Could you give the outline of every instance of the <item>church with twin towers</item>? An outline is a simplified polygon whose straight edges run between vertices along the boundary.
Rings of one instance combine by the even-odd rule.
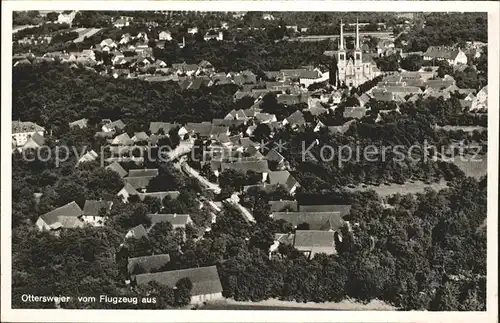
[[[356,28],[354,50],[347,50],[345,45],[343,29],[344,25],[341,20],[340,27],[340,34],[337,55],[337,86],[340,86],[344,84],[349,87],[356,87],[380,75],[381,73],[376,64],[370,56],[363,57],[360,43],[359,22],[356,22]]]

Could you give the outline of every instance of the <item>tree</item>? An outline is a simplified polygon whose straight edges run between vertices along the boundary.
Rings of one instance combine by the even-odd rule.
[[[186,305],[190,304],[191,300],[191,292],[193,285],[190,279],[188,278],[182,278],[176,283],[174,291],[175,302],[174,304],[178,307],[186,306]]]
[[[174,252],[178,250],[181,245],[183,241],[184,233],[181,229],[174,230],[171,223],[167,222],[156,223],[150,230],[148,236],[154,254],[166,254]]]
[[[52,22],[57,20],[59,15],[57,12],[50,12],[46,14],[46,18],[47,20]]]
[[[419,55],[409,55],[407,56],[401,60],[400,64],[401,68],[410,71],[418,71],[422,66],[423,61],[421,56]]]

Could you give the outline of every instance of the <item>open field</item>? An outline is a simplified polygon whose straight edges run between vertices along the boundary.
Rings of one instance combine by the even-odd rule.
[[[79,37],[74,40],[73,42],[77,43],[83,41],[85,37],[90,37],[94,35],[102,29],[103,28],[79,28],[73,31],[78,32],[79,36]]]
[[[351,191],[365,191],[374,190],[378,195],[382,197],[386,197],[397,193],[402,194],[414,194],[424,192],[425,188],[430,188],[437,191],[447,187],[447,182],[443,180],[439,181],[441,182],[427,184],[421,181],[407,182],[404,184],[393,184],[395,183],[389,185],[381,184],[379,186],[371,185],[359,185],[353,188],[345,188],[346,190]]]
[[[451,126],[453,125],[437,126],[436,124],[435,128],[436,130],[453,131],[458,131],[460,130],[464,132],[472,132],[476,130],[481,132],[483,131],[487,131],[487,127],[477,126]]]
[[[210,303],[200,308],[204,310],[382,310],[391,311],[396,310],[396,308],[381,301],[374,300],[367,304],[356,302],[352,300],[344,300],[340,302],[333,302],[317,303],[311,302],[303,303],[288,301],[283,301],[276,299],[272,299],[256,302],[241,302],[230,299],[228,299]]]
[[[488,163],[487,162],[487,155],[482,156],[478,156],[474,159],[470,156],[467,158],[462,160],[460,157],[455,157],[453,162],[467,175],[475,178],[479,178],[487,174]]]

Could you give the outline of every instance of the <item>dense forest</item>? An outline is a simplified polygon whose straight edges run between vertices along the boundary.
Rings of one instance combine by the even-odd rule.
[[[421,21],[417,21],[416,28],[412,28],[409,32],[401,35],[402,36],[395,41],[398,42],[406,41],[408,43],[403,47],[406,52],[422,51],[426,51],[429,46],[452,46],[458,43],[462,48],[466,41],[479,41],[487,43],[488,39],[487,30],[487,15],[484,13],[429,13],[424,15]]]
[[[66,65],[43,64],[36,66],[25,66],[13,69],[13,107],[12,116],[14,120],[29,120],[40,124],[55,132],[64,133],[69,129],[68,123],[83,118],[88,118],[91,125],[96,125],[104,118],[115,120],[120,119],[126,123],[130,132],[148,130],[150,121],[191,122],[209,121],[215,118],[222,118],[233,109],[233,100],[232,96],[237,89],[236,85],[224,85],[213,87],[203,87],[198,90],[182,90],[176,82],[161,82],[151,83],[138,80],[121,80],[100,76],[90,71],[84,70],[73,71]]]

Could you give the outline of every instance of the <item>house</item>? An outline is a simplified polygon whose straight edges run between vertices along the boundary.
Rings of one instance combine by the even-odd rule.
[[[41,232],[45,230],[49,231],[63,229],[69,229],[80,228],[84,226],[84,222],[80,219],[84,214],[80,207],[74,201],[67,204],[40,216],[36,222],[36,225]]]
[[[360,106],[363,107],[368,103],[371,98],[367,93],[363,93],[358,99]]]
[[[122,28],[130,25],[130,23],[129,19],[123,18],[119,18],[113,22],[113,26],[116,28]]]
[[[299,251],[303,253],[310,259],[314,257],[317,253],[323,253],[327,255],[331,255],[336,253],[335,246],[335,237],[337,233],[329,231],[309,230],[296,230],[295,233],[293,246]]]
[[[250,170],[258,173],[262,173],[264,178],[269,171],[267,160],[257,160],[253,161],[240,161],[227,163],[225,162],[221,163],[221,167],[222,171],[230,169],[242,172],[246,174]]]
[[[120,40],[119,43],[121,45],[125,45],[129,43],[130,43],[133,38],[130,34],[131,33],[126,33],[122,35]]]
[[[121,198],[124,203],[126,203],[127,202],[129,197],[133,195],[138,195],[139,193],[130,183],[126,182],[124,186],[117,194],[117,196]]]
[[[78,128],[80,129],[87,128],[87,125],[88,119],[84,118],[77,120],[69,123],[69,127],[72,128]]]
[[[184,62],[182,63],[176,63],[172,64],[172,70],[177,74],[184,74],[190,76],[194,75],[198,70],[199,69],[198,65],[194,64],[188,64]]]
[[[135,132],[133,137],[130,139],[133,140],[134,142],[147,141],[148,141],[149,137],[146,133],[147,132],[141,131],[143,132]]]
[[[178,125],[166,122],[150,122],[150,124],[149,129],[152,134],[168,134],[170,130],[176,127]]]
[[[366,108],[364,107],[346,107],[343,113],[343,117],[346,119],[350,118],[359,119],[363,118],[366,114]]]
[[[284,186],[287,191],[292,195],[295,193],[296,189],[300,186],[296,179],[290,174],[288,170],[282,170],[280,171],[272,171],[268,173],[268,177],[270,185],[280,185]]]
[[[94,161],[97,159],[98,155],[94,150],[90,150],[92,151],[89,151],[81,157],[78,161],[76,165],[77,166],[81,163],[90,162]]]
[[[157,272],[168,263],[170,262],[170,258],[169,254],[155,254],[157,255],[146,256],[140,257],[128,258],[127,270],[129,277],[133,277],[138,274]]]
[[[126,184],[128,184],[136,190],[145,190],[149,184],[149,183],[155,176],[141,176],[133,177],[135,176],[130,176],[130,173],[132,170],[129,171],[129,176],[124,178],[123,179]]]
[[[129,136],[127,133],[122,133],[114,138],[111,142],[112,145],[118,145],[125,146],[132,145],[134,142]]]
[[[430,46],[423,55],[423,60],[445,60],[451,65],[463,64],[467,64],[467,57],[465,53],[459,48],[453,48],[440,46],[438,47],[434,46]]]
[[[153,226],[157,223],[165,222],[169,222],[172,226],[174,230],[178,228],[185,229],[187,224],[192,224],[193,222],[189,214],[148,214],[147,216],[151,221],[152,226]]]
[[[37,149],[43,146],[45,142],[45,138],[38,133],[36,133],[31,136],[28,139],[25,144],[21,147],[19,147],[20,150],[33,149]],[[15,140],[13,140],[13,143],[15,143]]]
[[[274,122],[278,121],[277,120],[277,118],[275,114],[263,113],[260,112],[256,114],[255,118],[257,122],[264,124]]]
[[[233,75],[233,79],[234,83],[239,85],[248,84],[253,84],[257,82],[256,76],[253,72],[249,70],[246,70],[239,73]]]
[[[302,212],[272,212],[272,218],[276,221],[282,219],[291,224],[295,229],[299,226],[305,226],[310,230],[333,231],[337,231],[343,226],[344,222],[339,212]]]
[[[147,237],[147,231],[143,225],[141,224],[130,229],[125,236],[125,239],[133,238],[136,239],[140,239],[143,237]]]
[[[164,40],[165,41],[170,41],[172,40],[172,36],[170,31],[162,31],[160,32],[158,37],[160,41]]]
[[[99,44],[101,47],[103,51],[108,51],[117,47],[117,45],[111,38],[107,38],[107,39],[102,40]],[[105,49],[106,48],[108,49]]]
[[[122,130],[125,128],[125,124],[119,119],[112,122],[109,120],[106,121],[102,127],[102,131],[105,132],[112,132],[118,130]]]
[[[149,169],[145,168],[147,169],[130,169],[129,172],[129,177],[142,177],[147,176],[147,177],[151,176],[153,177],[158,176],[159,172],[159,170],[157,169]]]
[[[291,124],[292,128],[303,127],[306,123],[303,114],[300,110],[297,110],[288,117],[283,120],[283,125]]]
[[[115,172],[122,178],[128,175],[128,172],[116,161],[105,167],[105,169],[114,171]]]
[[[165,191],[163,192],[150,192],[140,193],[142,192],[137,193],[138,197],[143,202],[146,197],[153,198],[157,199],[161,201],[168,197],[169,199],[174,200],[178,198],[181,192],[177,191]]]
[[[296,94],[279,94],[277,97],[277,102],[280,104],[288,105],[289,106],[300,103],[307,103],[308,101],[309,96],[305,93],[300,93]]]
[[[45,132],[44,128],[32,122],[12,121],[12,138],[16,141],[16,146],[21,147],[19,146],[24,146],[27,141],[31,137],[35,134],[37,134],[43,137]]]
[[[488,87],[486,84],[477,94],[475,100],[473,100],[474,104],[472,105],[474,106],[472,110],[474,112],[487,112],[488,108]]]
[[[275,17],[271,14],[267,13],[263,13],[265,14],[262,14],[262,19],[265,20],[275,20]]]
[[[271,162],[276,165],[276,168],[279,169],[283,167],[284,165],[285,160],[284,156],[283,156],[274,149],[272,149],[266,154],[265,159],[269,162]]]
[[[204,36],[204,40],[207,41],[214,40],[218,41],[222,41],[223,39],[223,32],[221,31],[217,32],[211,31],[213,32],[208,31]]]
[[[291,212],[297,212],[298,210],[298,202],[294,200],[279,200],[277,201],[269,201],[270,209],[271,212],[282,212],[286,211]]]
[[[212,123],[207,121],[203,121],[205,122],[197,123],[188,123],[183,127],[179,129],[179,136],[183,137],[187,134],[193,135],[197,135],[200,138],[206,138],[210,137],[210,135],[212,127]]]
[[[324,82],[329,80],[329,72],[322,73],[319,69],[315,69],[313,70],[308,70],[302,71],[299,75],[299,83],[306,88],[313,84],[318,83]]]
[[[196,27],[191,27],[193,28],[188,28],[187,32],[189,33],[187,34],[196,35],[194,34],[198,33],[198,28]]]
[[[174,288],[178,281],[184,278],[188,278],[192,282],[191,299],[191,304],[200,304],[207,301],[222,299],[222,287],[217,270],[217,266],[212,266],[208,267],[202,267],[170,271],[141,274],[135,276],[135,282],[138,286],[145,285],[152,281],[156,281],[160,284]]]
[[[103,226],[105,219],[105,215],[110,211],[113,204],[113,201],[91,200],[86,200],[84,205],[83,212],[82,220],[86,223],[92,224],[94,226]]]
[[[64,24],[69,24],[71,27],[73,21],[75,17],[77,12],[75,11],[64,11],[58,15],[57,22],[57,23]]]
[[[302,212],[338,212],[340,213],[340,217],[343,218],[348,214],[349,214],[352,206],[350,205],[300,205],[299,207],[299,211]]]

